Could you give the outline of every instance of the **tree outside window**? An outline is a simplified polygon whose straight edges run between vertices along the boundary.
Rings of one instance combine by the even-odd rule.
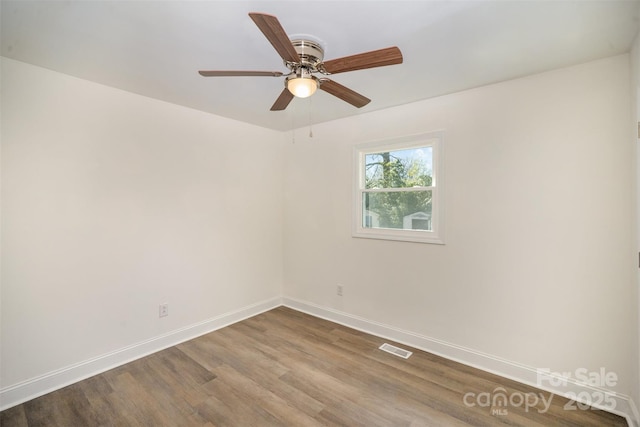
[[[435,172],[441,173],[437,167],[440,138],[438,133],[438,138],[431,135],[423,141],[402,141],[385,146],[360,147],[356,149],[358,162],[356,166],[358,171],[356,196],[358,217],[354,236],[359,237],[390,238],[396,240],[420,241],[442,243],[434,231],[438,221],[438,213],[434,205],[437,201],[440,188],[436,188]]]

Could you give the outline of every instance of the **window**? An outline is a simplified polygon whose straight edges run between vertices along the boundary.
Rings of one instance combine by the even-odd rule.
[[[357,237],[443,244],[443,228],[442,207],[443,203],[442,184],[442,133],[430,133],[387,141],[360,145],[355,148],[354,211],[353,236]]]

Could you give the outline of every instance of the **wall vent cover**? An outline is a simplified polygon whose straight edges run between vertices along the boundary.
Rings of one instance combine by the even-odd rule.
[[[412,355],[412,352],[392,345],[387,343],[385,343],[379,347],[379,349],[397,356],[407,359]]]

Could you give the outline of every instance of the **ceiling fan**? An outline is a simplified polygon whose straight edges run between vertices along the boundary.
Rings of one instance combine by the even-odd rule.
[[[200,75],[207,77],[236,76],[261,76],[280,77],[285,76],[285,87],[271,108],[271,112],[284,110],[295,96],[304,98],[312,95],[318,88],[333,95],[354,106],[360,108],[369,103],[370,99],[324,76],[345,72],[402,63],[403,59],[402,54],[398,47],[391,47],[330,60],[324,61],[324,48],[316,41],[305,39],[298,39],[290,40],[282,26],[275,16],[261,13],[248,13],[251,18],[282,58],[289,72],[285,73],[277,71],[226,71],[222,70],[199,71]],[[322,74],[319,78],[313,75],[317,73]]]

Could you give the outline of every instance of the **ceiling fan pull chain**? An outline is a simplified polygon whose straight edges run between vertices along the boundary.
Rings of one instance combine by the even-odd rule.
[[[313,103],[312,97],[309,101],[309,108],[308,112],[309,116],[309,138],[313,138],[313,132],[312,125],[313,127],[312,116],[312,101]]]
[[[295,114],[291,114],[291,128],[292,140],[292,144],[296,144],[295,133],[296,128],[295,127]]]

